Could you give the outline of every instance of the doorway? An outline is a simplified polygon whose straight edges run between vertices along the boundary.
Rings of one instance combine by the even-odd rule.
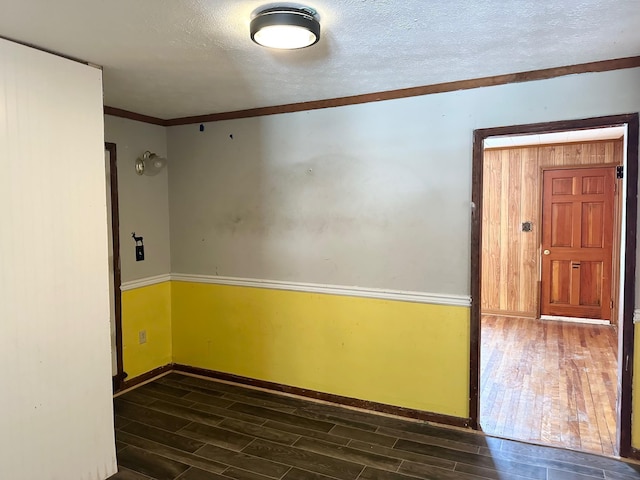
[[[475,208],[472,220],[471,290],[472,296],[471,325],[470,420],[475,429],[480,428],[480,373],[481,361],[493,362],[488,368],[498,369],[497,359],[481,359],[481,339],[482,309],[486,311],[487,295],[481,285],[489,283],[482,267],[484,182],[489,182],[492,178],[483,178],[485,159],[484,141],[490,137],[538,134],[620,126],[626,126],[627,132],[624,146],[629,160],[623,183],[626,190],[626,201],[622,208],[625,212],[622,228],[635,233],[637,199],[638,115],[633,114],[571,121],[476,130],[474,134],[473,185],[472,199]],[[617,403],[614,397],[616,424],[615,442],[620,455],[627,456],[631,453],[630,433],[631,417],[631,360],[633,356],[633,327],[635,256],[636,239],[634,235],[627,235],[622,245],[620,256],[626,260],[619,273],[621,279],[620,304],[614,311],[620,311],[618,345],[617,378],[610,379],[612,383],[609,390],[616,390]],[[604,266],[596,260],[584,258],[583,262],[557,259],[552,268],[556,276],[556,281],[564,279],[563,290],[554,290],[568,295],[550,299],[589,304],[602,306],[602,289],[607,287],[593,280]],[[531,305],[535,303],[535,311],[518,321],[523,325],[527,322],[539,318],[541,302],[540,285],[527,289],[524,301],[528,306],[522,306],[523,300],[514,301],[513,288],[520,285],[520,280],[507,282],[503,279],[499,284],[503,292],[502,298],[506,298],[516,312],[524,310],[531,312]],[[573,184],[585,178],[584,185],[593,187],[593,194],[600,191],[601,181],[582,176],[577,171],[571,180],[556,182],[557,186],[563,184]],[[541,219],[533,218],[517,226],[525,232],[533,225],[539,227]],[[540,282],[540,266],[535,262],[529,262],[527,266]],[[603,212],[594,200],[590,214],[592,222],[597,220],[597,211]],[[566,289],[566,285],[571,285],[571,278],[577,281],[572,284],[577,288],[582,280],[585,291]],[[556,216],[563,208],[565,216],[570,211],[569,202],[562,202],[562,207],[556,208]],[[584,230],[587,239],[593,240],[598,235],[593,228]],[[592,317],[607,316],[602,307],[599,314],[592,308],[587,310]],[[536,249],[540,249],[540,244],[534,240],[535,236],[523,237],[522,242],[537,243]],[[541,345],[540,338],[533,338],[528,345],[535,346]],[[526,368],[532,365],[524,361],[520,375],[526,374]],[[576,338],[581,341],[588,332],[577,332]],[[498,260],[496,264],[498,269],[508,268]],[[567,328],[560,331],[561,338],[572,328]],[[534,175],[540,175],[542,184],[543,176],[542,171],[536,171]],[[542,330],[542,339],[550,332]],[[507,322],[511,329],[517,322]],[[544,257],[542,249],[535,253]],[[548,168],[551,173],[560,169]],[[516,395],[515,390],[507,395]],[[550,252],[550,260],[555,256]],[[492,402],[490,398],[482,401]],[[542,197],[542,188],[538,194]],[[609,302],[606,306],[611,311]],[[609,219],[607,225],[613,222]]]
[[[109,251],[110,326],[111,336],[112,380],[114,393],[120,388],[126,376],[123,366],[123,356],[121,310],[121,282],[119,228],[118,186],[117,177],[117,154],[116,143],[105,143],[105,174],[107,199],[107,216],[109,237],[108,241]]]

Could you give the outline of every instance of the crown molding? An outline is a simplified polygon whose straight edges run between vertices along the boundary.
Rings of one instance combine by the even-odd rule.
[[[105,105],[103,108],[104,114],[146,123],[162,126],[167,126],[167,120],[161,119],[156,117],[145,115],[130,111]]]
[[[255,117],[320,109],[397,99],[463,90],[548,79],[575,74],[610,71],[640,67],[640,56],[598,61],[566,66],[557,67],[464,80],[400,89],[357,95],[312,101],[208,114],[167,119],[162,119],[108,106],[104,107],[104,114],[150,123],[167,127]]]

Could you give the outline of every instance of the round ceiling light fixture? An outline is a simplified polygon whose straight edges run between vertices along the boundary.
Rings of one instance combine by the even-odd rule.
[[[318,42],[320,38],[320,25],[315,11],[309,8],[279,7],[273,7],[261,11],[251,20],[250,27],[251,39],[256,43],[262,46],[279,49],[297,49],[310,46]]]

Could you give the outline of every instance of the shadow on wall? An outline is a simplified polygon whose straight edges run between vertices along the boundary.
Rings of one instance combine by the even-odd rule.
[[[468,155],[451,153],[465,150],[465,143],[449,132],[458,122],[444,117],[435,126],[424,120],[424,111],[450,111],[452,97],[448,96],[429,110],[430,98],[375,103],[209,123],[168,128],[171,243],[171,272],[177,275],[200,275],[171,283],[174,362],[311,389],[465,418],[468,414],[468,307],[455,298],[467,283],[468,217]],[[215,277],[261,280],[274,280],[305,289],[309,284],[421,292],[430,300],[433,294],[452,299],[447,305],[418,303],[258,289],[247,286],[204,285],[207,281],[215,283]]]
[[[416,233],[430,226],[415,219],[426,197],[438,195],[439,189],[428,189],[409,164],[399,161],[389,168],[382,154],[369,159],[357,155],[354,148],[338,151],[341,139],[334,139],[336,152],[321,154],[292,129],[267,125],[260,118],[205,125],[204,133],[196,125],[169,129],[171,153],[182,160],[170,173],[172,273],[179,274],[349,285],[377,280],[388,281],[395,268],[411,271],[411,249],[402,242],[415,242]],[[467,417],[468,351],[450,348],[462,342],[468,345],[468,308],[298,292],[178,281],[172,283],[173,353],[177,363],[346,396],[460,417]],[[446,235],[446,230],[438,229],[433,235]]]

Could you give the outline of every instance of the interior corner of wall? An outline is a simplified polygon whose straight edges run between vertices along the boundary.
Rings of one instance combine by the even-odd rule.
[[[168,283],[168,303],[170,337],[169,336],[170,359],[170,363],[175,363],[175,357],[173,343],[174,345],[174,329],[173,294],[173,281],[170,280]]]

